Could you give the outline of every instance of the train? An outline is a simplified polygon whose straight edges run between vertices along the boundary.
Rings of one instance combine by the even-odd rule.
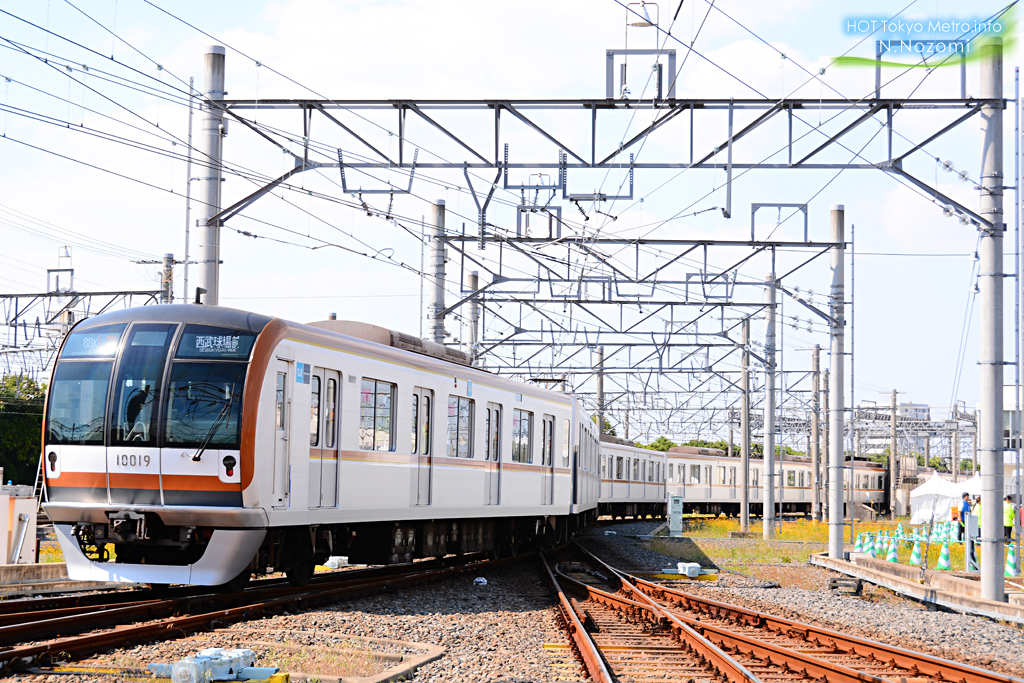
[[[741,503],[741,462],[720,449],[677,446],[669,449],[667,456],[667,495],[682,497],[684,513],[740,515]],[[774,498],[779,514],[806,515],[812,514],[814,476],[811,457],[780,453],[775,461]],[[866,506],[881,512],[888,504],[887,485],[888,478],[885,466],[871,461],[848,460],[846,464],[844,500],[847,514],[856,506]],[[760,459],[751,459],[748,473],[750,515],[763,515],[763,490],[764,462]],[[819,474],[822,495],[824,499],[825,465],[821,463]]]
[[[168,304],[104,313],[78,322],[61,343],[47,394],[43,429],[44,509],[55,527],[71,579],[152,583],[243,586],[253,574],[283,571],[293,584],[307,583],[317,565],[333,555],[346,555],[352,563],[386,564],[481,550],[499,556],[565,541],[598,514],[600,447],[596,425],[574,396],[503,378],[471,367],[468,356],[447,347],[373,325],[334,320],[303,324],[225,307]]]
[[[496,557],[560,543],[599,517],[664,517],[667,496],[682,495],[690,512],[738,512],[736,459],[707,449],[674,448],[667,453],[639,448],[625,440],[599,434],[595,422],[573,395],[499,377],[472,367],[467,353],[374,325],[333,319],[305,324],[226,307],[170,304],[107,312],[78,322],[62,341],[47,393],[43,429],[44,511],[53,522],[71,580],[242,586],[254,575],[283,572],[293,584],[303,585],[329,556],[346,555],[351,563],[386,564],[456,553],[487,552]],[[779,499],[787,510],[809,510],[809,463],[783,460]],[[752,463],[752,486],[758,484],[758,467]]]

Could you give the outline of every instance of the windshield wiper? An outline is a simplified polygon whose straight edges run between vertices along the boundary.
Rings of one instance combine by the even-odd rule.
[[[203,453],[206,449],[210,441],[221,424],[221,421],[228,412],[233,402],[233,395],[225,404],[218,415],[215,421],[202,443],[198,451],[193,455],[191,459],[196,462],[200,461]]]

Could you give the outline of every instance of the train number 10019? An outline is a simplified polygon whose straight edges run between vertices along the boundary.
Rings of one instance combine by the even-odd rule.
[[[120,454],[115,456],[115,461],[118,466],[125,467],[134,467],[143,466],[148,467],[151,462],[151,455]]]

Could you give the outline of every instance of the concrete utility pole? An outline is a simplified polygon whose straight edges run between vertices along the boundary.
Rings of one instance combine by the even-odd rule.
[[[812,511],[814,520],[820,522],[822,518],[821,504],[820,473],[820,396],[820,345],[815,344],[812,353],[812,410],[811,433],[811,444],[810,448],[813,466],[812,495]]]
[[[889,475],[890,487],[890,519],[895,520],[897,515],[897,487],[898,489],[897,474],[898,445],[897,426],[897,390],[893,389],[891,393],[890,440]]]
[[[597,353],[597,418],[599,430],[599,434],[604,434],[604,415],[605,407],[604,384],[604,347],[599,345],[596,349]]]
[[[926,436],[924,439],[924,450],[925,466],[929,466],[928,465],[930,458],[930,436]]]
[[[193,151],[194,77],[190,77],[189,86],[189,106],[186,172],[185,238],[183,268],[183,303],[188,303],[191,299],[188,285],[189,281],[188,272],[190,257],[189,244],[190,240],[191,216],[192,157]]]
[[[978,473],[978,442],[977,425],[975,431],[972,435],[972,475]]]
[[[827,368],[823,370],[822,392],[821,390],[822,404],[822,413],[825,417],[822,429],[822,445],[821,450],[823,451],[825,464],[824,471],[824,479],[822,485],[822,490],[827,492],[829,485],[829,469],[827,465],[828,461],[829,445],[829,402],[830,370]],[[826,494],[822,499],[823,513],[823,517],[827,519],[829,508],[829,500]]]
[[[476,363],[479,343],[480,306],[478,300],[475,298],[470,301],[470,348],[471,358],[475,366]],[[479,275],[478,271],[472,271],[468,276],[468,287],[471,292],[476,292],[479,288]]]
[[[832,279],[830,293],[830,310],[831,322],[829,394],[831,405],[829,412],[829,478],[828,487],[829,509],[829,557],[836,559],[843,559],[844,531],[844,407],[843,392],[845,304],[844,268],[845,249],[844,244],[844,205],[834,205],[831,210],[830,242],[838,244],[830,249]]]
[[[163,269],[161,277],[161,303],[169,304],[174,302],[173,291],[173,275],[174,255],[169,253],[163,257]]]
[[[742,324],[743,351],[742,356],[741,383],[741,414],[740,418],[741,436],[741,531],[749,532],[750,490],[750,424],[749,420],[750,410],[750,356],[749,352],[750,336],[750,319],[746,318]]]
[[[994,37],[980,47],[981,59],[980,96],[985,103],[981,109],[981,128],[983,139],[981,179],[980,214],[992,224],[992,229],[981,225],[979,250],[980,324],[980,413],[978,427],[982,479],[981,558],[981,598],[1004,602],[1004,546],[1002,533],[1003,461],[1003,252],[1003,208],[1002,71],[1002,40]]]
[[[216,221],[211,226],[210,219],[221,211],[221,195],[223,139],[225,133],[223,111],[220,107],[209,102],[225,99],[225,47],[215,45],[207,48],[205,56],[204,85],[205,101],[201,107],[202,114],[198,145],[201,157],[199,163],[202,170],[199,180],[199,200],[201,204],[197,212],[200,238],[198,268],[198,286],[207,291],[202,300],[206,305],[219,305],[220,222]]]
[[[774,272],[766,276],[766,305],[765,377],[764,444],[764,456],[763,460],[764,470],[762,485],[763,498],[763,540],[771,540],[774,536],[775,508],[774,498],[775,458],[774,432],[775,428],[775,362],[776,344],[775,323],[776,285]]]
[[[430,270],[433,288],[426,315],[429,339],[437,344],[444,344],[445,339],[444,318],[445,281],[446,247],[443,238],[445,234],[445,200],[437,200],[432,207],[432,215],[433,233],[431,243]]]

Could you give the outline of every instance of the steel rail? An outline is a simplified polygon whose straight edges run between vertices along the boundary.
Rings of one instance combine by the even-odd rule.
[[[646,615],[649,620],[662,627],[670,625],[676,637],[691,647],[697,654],[705,659],[725,678],[736,683],[761,683],[760,679],[716,645],[682,621],[677,619],[650,600],[638,601],[604,591],[576,580],[559,571],[556,566],[556,572],[561,578],[587,593],[590,598],[597,602],[626,613],[634,618]]]
[[[582,660],[591,679],[599,683],[614,683],[614,680],[597,646],[587,633],[578,615],[577,607],[568,601],[557,580],[542,553],[540,559],[546,573],[558,596],[561,612],[566,621],[566,626],[574,644],[574,648]]]
[[[908,650],[876,641],[858,637],[694,595],[635,577],[631,577],[641,586],[652,592],[670,596],[678,603],[686,608],[764,628],[779,634],[798,637],[825,647],[829,647],[865,658],[869,658],[938,679],[963,683],[1024,683],[1024,679],[1014,677],[956,662],[924,653]]]
[[[129,629],[120,629],[56,640],[43,643],[7,649],[0,651],[0,673],[22,670],[40,663],[46,664],[55,657],[80,658],[114,647],[118,648],[149,641],[182,637],[189,633],[221,627],[226,624],[257,618],[291,609],[304,609],[342,599],[379,592],[391,588],[418,585],[483,567],[492,567],[523,560],[530,555],[518,557],[467,563],[456,566],[422,571],[419,563],[404,567],[415,571],[395,576],[373,577],[364,576],[354,581],[341,582],[336,586],[319,584],[298,589],[292,588],[293,593],[276,597],[263,597],[261,592],[257,601],[205,613],[179,617],[171,617],[136,625]],[[235,599],[254,595],[243,592],[226,596]]]
[[[918,676],[961,683],[1024,683],[1022,679],[925,654],[850,635],[695,595],[633,576],[612,567],[576,543],[583,553],[632,588],[632,595],[660,598],[666,596],[684,608],[767,630],[775,634],[798,638],[817,645],[910,671]],[[835,680],[886,681],[891,679],[870,674],[801,652],[742,635],[709,623],[674,613],[668,607],[667,614],[692,625],[711,639],[730,646],[760,651],[773,661],[781,662],[781,657],[787,656],[801,662],[809,676]],[[788,662],[790,669],[799,667],[793,663]],[[832,672],[840,674],[844,678],[837,678]],[[652,600],[662,608],[666,606]]]

